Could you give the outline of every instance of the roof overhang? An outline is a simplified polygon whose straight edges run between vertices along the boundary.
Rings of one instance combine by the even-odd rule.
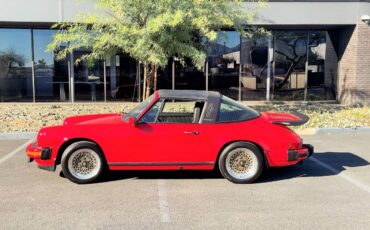
[[[279,1],[269,2],[267,9],[261,9],[259,15],[252,24],[259,25],[334,25],[356,25],[363,14],[367,14],[370,15],[370,3],[362,1]],[[253,3],[244,3],[244,7],[247,8]]]

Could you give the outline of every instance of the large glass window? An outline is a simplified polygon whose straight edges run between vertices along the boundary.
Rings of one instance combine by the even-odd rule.
[[[245,38],[242,39],[241,50],[241,64],[242,62],[241,71],[241,100],[266,100],[266,91],[268,74],[269,64],[271,68],[271,63],[268,63],[269,37],[265,36],[257,36],[249,39]]]
[[[233,31],[218,32],[217,40],[208,44],[208,56],[207,58],[208,62],[208,66],[209,78],[208,78],[210,90],[217,91],[234,99],[238,99],[239,95],[239,77],[240,55],[240,33]]]
[[[303,100],[304,96],[306,73],[305,64],[306,66],[307,48],[307,31],[276,31],[274,34],[274,59],[275,64],[273,82],[273,100]]]
[[[74,80],[74,95],[76,101],[100,101],[104,100],[104,68],[103,61],[99,60],[99,61],[90,62],[86,61],[82,61],[78,64],[74,64],[74,68],[73,74]],[[74,63],[76,59],[80,58],[83,55],[90,52],[87,50],[80,49],[74,51],[72,57]]]
[[[336,76],[337,62],[337,58],[335,50],[330,38],[329,34],[325,31],[309,31],[309,43],[307,79],[307,100],[334,100],[336,96],[335,89]]]
[[[32,74],[32,59],[31,36],[31,29],[0,29],[0,102],[9,101],[32,101],[33,97]]]
[[[274,47],[275,53],[274,63],[275,63],[273,83],[273,98],[276,100],[335,100],[335,92],[336,72],[338,59],[333,45],[327,31],[276,31],[274,34]]]
[[[41,30],[33,30],[34,50],[35,76],[35,87],[36,101],[64,101],[68,100],[69,89],[68,78],[68,64],[67,59],[60,61],[56,62],[53,52],[46,52],[48,44],[52,42],[55,30],[39,29]]]
[[[107,61],[107,88],[109,89],[107,93],[107,100],[133,101],[137,101],[139,92],[138,91],[138,86],[142,87],[142,83],[137,75],[138,71],[138,62],[134,59],[130,57],[126,54],[121,54],[110,57]]]
[[[266,100],[268,81],[271,89],[270,98],[274,100],[332,100],[336,99],[338,55],[330,36],[330,31],[316,30],[275,30],[270,38],[265,36],[256,36],[249,39],[241,39],[239,33],[234,31],[227,31],[219,32],[216,41],[211,42],[200,39],[200,44],[207,53],[207,59],[204,66],[200,69],[196,69],[190,60],[186,60],[182,63],[170,60],[168,67],[158,69],[157,82],[157,89],[180,89],[213,90],[234,99],[249,100]],[[105,89],[107,100],[132,101],[138,101],[143,94],[143,69],[139,66],[137,61],[124,54],[118,54],[106,59],[106,79],[104,79],[104,68],[103,61],[97,61],[89,63],[84,61],[72,67],[69,78],[68,62],[73,62],[80,56],[90,51],[82,49],[75,50],[73,54],[64,60],[56,62],[54,52],[46,52],[47,45],[51,42],[56,31],[48,29],[22,29],[0,28],[0,102],[7,101],[32,101],[34,94],[36,101],[69,101],[71,91],[76,101],[102,101],[105,97]],[[32,79],[32,60],[34,64],[34,85]]]
[[[175,62],[175,89],[186,89],[201,90],[205,90],[206,88],[206,80],[205,76],[204,67],[200,69],[197,69],[190,59],[186,59],[184,63]],[[172,80],[168,82],[172,83]]]

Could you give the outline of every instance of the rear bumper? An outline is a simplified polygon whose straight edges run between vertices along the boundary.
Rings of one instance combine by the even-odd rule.
[[[49,171],[55,171],[56,165],[55,167],[55,163],[54,163],[50,165],[52,150],[50,147],[41,147],[37,145],[37,142],[32,142],[34,143],[29,144],[26,149],[26,153],[28,158],[28,162],[31,162],[35,160],[39,168],[42,169]]]
[[[304,144],[301,149],[295,150],[289,150],[288,153],[288,161],[301,161],[305,160],[311,156],[314,152],[314,148],[312,145],[308,144]]]
[[[308,157],[312,156],[314,153],[314,146],[310,144],[303,144],[303,147],[308,149],[309,153],[309,156]]]

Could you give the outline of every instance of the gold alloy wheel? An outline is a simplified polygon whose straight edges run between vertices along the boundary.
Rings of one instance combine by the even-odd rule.
[[[71,174],[76,178],[84,180],[90,179],[96,176],[99,172],[102,165],[100,158],[96,152],[90,149],[80,149],[72,153],[68,160],[68,168]]]
[[[254,153],[250,150],[246,148],[237,148],[233,150],[227,155],[226,162],[226,169],[229,174],[236,179],[248,179],[252,177],[257,173],[258,167],[258,162],[257,158]]]

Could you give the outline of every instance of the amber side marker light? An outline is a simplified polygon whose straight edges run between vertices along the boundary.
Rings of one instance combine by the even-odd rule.
[[[27,153],[28,157],[33,158],[37,158],[41,157],[41,151],[35,152],[37,151],[27,151]]]

